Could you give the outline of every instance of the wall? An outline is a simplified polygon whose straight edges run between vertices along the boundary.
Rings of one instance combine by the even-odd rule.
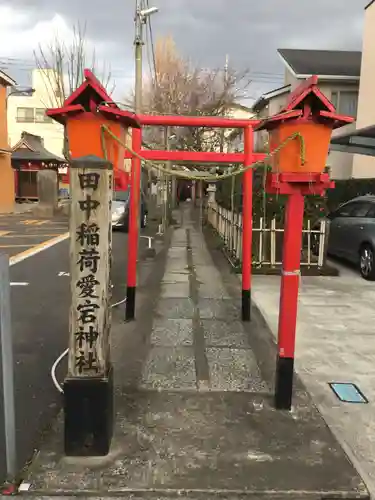
[[[331,151],[328,156],[327,164],[330,166],[332,179],[338,180],[351,178],[353,174],[353,167],[354,155],[342,152]],[[355,123],[352,123],[340,128],[333,131],[332,137],[354,131],[356,127]]]
[[[7,128],[7,124],[6,101],[6,87],[2,86],[0,82],[0,149],[8,149],[8,144],[7,135],[8,137]]]
[[[269,104],[265,107],[259,112],[257,117],[260,119],[264,119],[275,114],[279,113],[281,109],[286,103],[289,93],[285,93],[270,99]],[[261,152],[265,151],[266,145],[267,140],[268,142],[268,131],[263,130],[256,133],[255,146],[256,151]]]
[[[14,176],[13,170],[11,166],[11,155],[6,153],[0,153],[0,212],[9,212],[13,210],[15,197]],[[9,149],[7,127],[6,94],[6,88],[0,84],[0,149]]]
[[[45,109],[49,107],[54,107],[57,105],[56,101],[53,97],[53,93],[48,78],[46,78],[44,70],[33,70],[32,77],[32,87],[36,90],[32,96],[24,96],[10,95],[8,101],[8,132],[10,145],[13,146],[20,140],[22,131],[24,131],[41,136],[44,140],[44,145],[46,149],[62,158],[63,142],[63,127],[55,122],[48,120],[39,122],[35,120],[29,122],[17,120],[17,108],[32,108]],[[53,77],[49,79],[53,82]]]
[[[285,68],[284,79],[284,85],[291,85],[293,90],[300,84],[300,80],[299,80],[290,72],[288,68]]]
[[[363,36],[361,74],[358,111],[357,120],[357,129],[375,124],[375,102],[374,97],[375,75],[375,40],[373,33],[375,26],[375,4],[371,4],[365,11],[365,16]],[[355,155],[353,165],[353,177],[362,178],[366,178],[375,177],[375,158],[361,155]]]

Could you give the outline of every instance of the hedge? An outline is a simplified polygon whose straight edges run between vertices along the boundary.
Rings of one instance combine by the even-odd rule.
[[[338,207],[343,203],[357,196],[369,194],[375,194],[375,179],[350,179],[335,181],[335,188],[327,190],[325,197],[315,196],[307,196],[305,203],[305,220],[309,219],[313,223]],[[265,194],[263,186],[264,173],[264,169],[261,168],[254,171],[253,192],[253,209],[254,217],[257,221],[260,217],[265,217],[268,221],[275,217],[278,222],[283,222],[286,196],[278,195]],[[218,203],[228,209],[231,209],[232,179],[227,179],[217,184],[216,199]],[[242,211],[242,176],[236,176],[234,190],[234,207],[235,211]],[[265,205],[265,215],[264,212],[264,203]]]
[[[269,221],[275,218],[278,223],[284,221],[284,212],[286,196],[269,194],[264,192],[264,169],[261,168],[254,171],[253,186],[253,207],[254,219],[257,220],[262,217]],[[326,199],[319,196],[306,196],[305,215],[305,220],[309,219],[313,222],[324,216],[327,212],[327,208]],[[231,205],[232,179],[227,179],[217,184],[216,199],[218,203],[228,209],[231,209]],[[235,211],[242,211],[242,175],[235,177],[233,204]]]

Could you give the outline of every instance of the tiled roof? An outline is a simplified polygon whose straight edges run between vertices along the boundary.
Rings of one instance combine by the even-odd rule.
[[[62,163],[66,163],[66,160],[53,154],[44,147],[42,137],[32,134],[26,132],[22,132],[21,136],[21,140],[17,143],[13,149],[12,156],[12,160],[19,160],[40,161]]]

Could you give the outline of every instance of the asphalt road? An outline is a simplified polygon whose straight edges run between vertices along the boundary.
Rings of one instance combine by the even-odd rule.
[[[16,415],[18,464],[20,468],[29,460],[53,417],[61,407],[62,397],[54,386],[50,376],[50,370],[55,360],[67,346],[68,336],[69,282],[69,265],[68,258],[69,240],[65,240],[17,263],[10,268],[10,279],[15,285],[11,287],[12,320],[14,344]],[[0,252],[5,251],[11,256],[24,251],[33,251],[33,246],[21,247],[15,245],[29,243],[28,238],[32,239],[34,247],[67,231],[67,222],[56,224],[55,220],[39,226],[35,223],[23,224],[19,221],[34,220],[29,214],[10,218],[0,218],[0,231],[15,231],[0,235]],[[126,268],[127,234],[115,232],[113,236],[113,278],[114,288],[113,301],[122,300],[126,289]],[[5,478],[6,471],[5,464],[3,403],[0,397],[0,484]],[[57,372],[58,378],[62,383],[66,370],[66,362],[62,362]],[[140,242],[140,254],[147,245],[147,240],[142,238]],[[8,234],[13,234],[14,239],[7,238]],[[17,237],[22,243],[15,243]],[[3,243],[9,239],[11,243]]]
[[[0,215],[0,252],[8,254],[11,257],[22,253],[31,251],[38,245],[42,244],[47,241],[58,237],[67,232],[68,222],[66,218],[55,218],[52,220],[47,220],[38,218],[29,213],[22,214]]]

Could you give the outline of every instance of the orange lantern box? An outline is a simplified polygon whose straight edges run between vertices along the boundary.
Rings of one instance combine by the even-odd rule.
[[[320,90],[317,85],[319,77],[313,76],[305,81],[290,94],[288,101],[280,113],[262,121],[255,130],[267,130],[269,134],[269,148],[271,155],[276,149],[281,148],[269,159],[273,173],[308,174],[318,174],[324,171],[329,150],[332,130],[352,122],[354,118],[336,114],[335,107]]]
[[[61,108],[47,109],[46,114],[58,122],[66,126],[69,146],[69,154],[72,159],[90,155],[94,155],[101,158],[105,157],[113,164],[115,177],[124,169],[124,158],[125,154],[124,147],[103,131],[102,127],[105,126],[125,144],[129,127],[140,128],[141,126],[135,114],[120,109],[108,94],[101,84],[90,70],[84,69],[85,80],[65,101]]]

